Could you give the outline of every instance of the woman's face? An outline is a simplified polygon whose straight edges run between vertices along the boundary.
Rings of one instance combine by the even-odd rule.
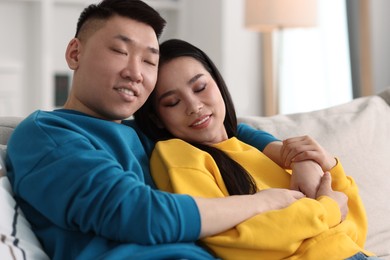
[[[158,80],[155,91],[154,103],[158,117],[165,128],[173,135],[178,138],[191,142],[206,144],[218,143],[227,139],[227,134],[223,123],[225,118],[225,104],[218,87],[212,77],[202,64],[195,59],[190,57],[180,57],[172,60],[162,66],[159,70]]]

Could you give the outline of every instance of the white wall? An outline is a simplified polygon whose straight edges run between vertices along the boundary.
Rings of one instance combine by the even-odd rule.
[[[52,85],[53,76],[46,73],[65,72],[70,73],[65,63],[64,54],[65,48],[69,40],[73,36],[79,13],[85,3],[97,2],[93,0],[79,0],[65,1],[50,7],[50,14],[42,15],[43,10],[48,8],[46,3],[51,1],[0,0],[0,72],[8,70],[4,64],[9,64],[13,68],[12,75],[0,77],[0,100],[8,97],[8,92],[2,92],[4,78],[15,78],[15,73],[21,76],[22,80],[14,80],[15,89],[20,89],[19,106],[24,115],[38,108],[46,109],[51,107],[53,94]],[[261,100],[262,96],[260,38],[258,33],[247,30],[243,27],[244,0],[182,0],[175,3],[182,3],[183,11],[178,15],[172,15],[172,11],[166,10],[161,14],[169,16],[167,31],[169,38],[174,30],[178,31],[177,37],[187,40],[201,48],[212,58],[219,68],[229,87],[239,115],[262,115]],[[373,66],[374,81],[376,92],[390,85],[390,74],[387,70],[390,66],[390,56],[388,48],[390,44],[390,37],[385,27],[389,22],[387,12],[390,8],[390,0],[372,0],[373,54]],[[46,22],[53,17],[53,24]],[[0,115],[9,113],[0,110]],[[149,0],[156,3],[160,0]]]
[[[218,67],[226,82],[230,90],[238,115],[259,115],[262,113],[261,106],[260,63],[260,49],[259,34],[248,30],[244,26],[244,0],[199,0],[195,1],[191,0],[185,0],[186,8],[186,22],[187,28],[183,33],[182,38],[190,42],[203,50],[211,57]]]
[[[223,22],[224,26],[223,31],[224,32],[223,39],[224,44],[223,49],[223,74],[228,85],[235,104],[238,115],[262,115],[262,106],[261,55],[260,49],[261,49],[259,33],[250,31],[244,27],[244,0],[235,0],[233,1],[224,1],[224,8]]]
[[[23,112],[24,108],[24,103],[21,97],[22,93],[22,86],[26,84],[25,77],[26,66],[25,61],[27,49],[24,47],[26,42],[28,42],[27,33],[27,29],[24,25],[27,21],[28,16],[26,7],[22,5],[18,4],[3,3],[0,9],[0,91],[0,115],[17,115]],[[15,15],[16,14],[21,19],[14,19]],[[14,21],[11,23],[3,21]]]

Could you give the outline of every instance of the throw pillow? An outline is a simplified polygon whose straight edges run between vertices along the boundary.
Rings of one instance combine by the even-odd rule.
[[[38,240],[33,232],[29,223],[23,214],[19,206],[13,198],[10,184],[8,178],[3,176],[4,177],[0,177],[0,206],[1,210],[0,221],[0,259],[25,259],[40,260],[49,259],[48,257],[42,249]]]

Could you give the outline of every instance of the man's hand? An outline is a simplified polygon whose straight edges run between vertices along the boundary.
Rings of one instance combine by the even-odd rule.
[[[260,202],[259,204],[260,208],[260,212],[265,212],[271,210],[276,210],[281,209],[287,207],[296,201],[300,199],[305,197],[305,195],[298,191],[286,189],[271,188],[269,189],[262,190],[253,195],[258,197]]]
[[[270,210],[275,210],[284,208],[290,205],[304,196],[301,192],[285,189],[273,189],[268,189],[262,190],[252,195],[236,195],[219,198],[204,198],[194,197],[200,213],[202,226],[201,227],[200,238],[211,236],[227,230],[252,217]]]
[[[318,163],[321,167],[324,172],[328,171],[334,167],[337,163],[336,159],[332,156],[317,142],[309,136],[298,136],[300,137],[295,137],[284,140],[281,150],[281,158],[286,168],[290,168],[292,162],[299,162],[307,160],[312,160]]]

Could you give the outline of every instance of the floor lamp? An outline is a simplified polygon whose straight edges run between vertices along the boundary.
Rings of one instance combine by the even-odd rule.
[[[274,31],[286,28],[315,26],[317,22],[317,0],[246,0],[245,7],[245,26],[249,29],[262,32],[262,63],[264,84],[263,95],[264,115],[269,116],[274,115],[279,113],[278,73],[277,54],[277,47],[275,50],[274,35]]]

